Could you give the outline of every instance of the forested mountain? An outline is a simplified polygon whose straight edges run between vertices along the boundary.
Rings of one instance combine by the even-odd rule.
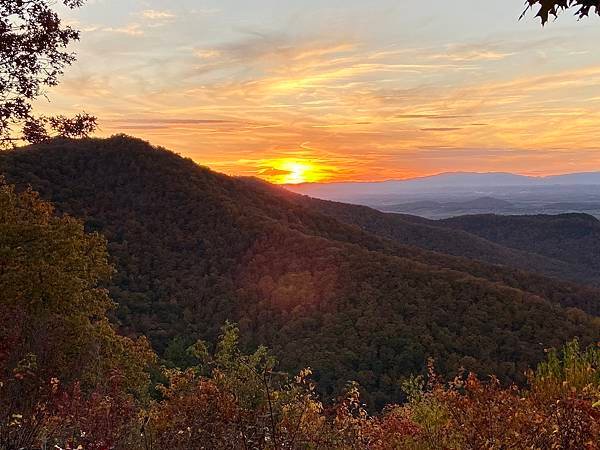
[[[595,217],[585,214],[563,214],[559,215],[515,216],[481,215],[463,216],[439,221],[440,225],[459,230],[463,230],[504,246],[531,252],[568,263],[587,268],[595,274],[596,279],[600,278],[600,221]]]
[[[247,180],[257,186],[262,186],[276,194],[345,223],[355,225],[369,232],[401,243],[456,256],[460,256],[570,280],[595,284],[600,283],[600,221],[589,214],[536,215],[535,216],[469,215],[440,220],[433,220],[405,214],[384,213],[368,207],[317,199],[285,191],[257,180]]]
[[[600,290],[595,286],[600,280],[600,275],[598,271],[575,260],[569,261],[557,259],[500,245],[471,233],[449,226],[444,221],[436,221],[414,216],[380,212],[374,209],[364,206],[321,200],[297,194],[254,178],[247,178],[246,182],[255,187],[336,219],[344,223],[357,226],[368,232],[406,246],[435,251],[437,264],[494,281],[550,299],[565,306],[575,306],[595,316],[600,315]],[[424,253],[413,252],[411,257],[415,259],[424,258]],[[424,262],[432,263],[430,258],[425,257]],[[450,255],[463,258],[451,258]]]
[[[369,207],[321,200],[286,192],[278,188],[267,185],[257,180],[248,180],[256,186],[262,185],[273,193],[282,196],[290,201],[301,204],[312,210],[334,218],[344,223],[358,226],[362,229],[379,236],[390,239],[401,244],[413,246],[446,254],[474,259],[493,264],[497,264],[554,277],[575,281],[591,283],[600,283],[600,272],[586,261],[575,258],[566,259],[561,252],[539,251],[535,248],[533,243],[526,244],[528,239],[526,230],[516,228],[515,237],[522,236],[523,245],[519,246],[489,236],[485,231],[485,226],[481,227],[481,232],[477,232],[468,227],[460,227],[460,217],[455,221],[436,221],[414,216],[380,212]],[[600,245],[600,238],[590,237],[590,241],[594,240],[590,253],[594,254],[593,249]],[[554,228],[553,239],[561,239],[561,230]],[[511,224],[511,217],[503,217],[504,223]],[[463,220],[469,223],[469,216]],[[592,216],[587,216],[590,220],[595,220]]]
[[[370,234],[353,225],[344,224],[309,205],[248,182],[217,174],[173,153],[130,138],[116,137],[107,140],[59,141],[0,154],[0,168],[9,182],[22,188],[29,184],[56,205],[58,211],[82,218],[88,230],[104,233],[117,272],[108,288],[119,305],[116,318],[124,334],[148,336],[157,350],[173,355],[181,343],[192,344],[198,337],[214,341],[219,329],[228,318],[239,323],[246,345],[269,344],[286,370],[312,366],[320,386],[328,396],[339,390],[348,380],[356,380],[367,390],[372,406],[400,399],[399,378],[423,370],[426,358],[434,356],[443,374],[455,373],[461,366],[482,374],[496,373],[503,379],[519,379],[525,369],[543,358],[545,346],[559,346],[576,335],[586,344],[600,336],[600,321],[579,310],[563,308],[557,304],[580,306],[593,314],[600,298],[597,291],[471,260],[424,250]],[[466,241],[468,234],[451,231]]]

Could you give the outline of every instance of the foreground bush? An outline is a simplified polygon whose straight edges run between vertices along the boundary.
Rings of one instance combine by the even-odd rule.
[[[42,201],[31,190],[18,195],[0,180],[0,315],[2,322],[0,329],[0,449],[33,449],[43,444],[82,442],[89,448],[115,448],[120,446],[127,427],[132,428],[132,423],[127,421],[147,397],[149,379],[146,369],[155,357],[144,339],[135,341],[118,335],[107,320],[107,312],[113,305],[106,291],[98,287],[111,273],[104,239],[96,234],[86,234],[80,222],[72,218],[55,216],[50,205]]]
[[[437,376],[431,363],[428,378],[416,377],[403,383],[408,399],[407,404],[387,407],[380,415],[369,415],[360,400],[358,386],[350,384],[344,396],[332,406],[326,407],[314,396],[314,387],[307,378],[311,371],[305,371],[293,380],[274,374],[264,348],[251,356],[242,356],[236,346],[237,329],[228,325],[224,331],[210,377],[199,376],[202,368],[171,372],[171,383],[164,390],[163,400],[154,404],[147,422],[147,448],[163,448],[354,449],[600,449],[600,347],[591,347],[583,352],[575,340],[559,352],[550,351],[546,362],[528,374],[529,388],[503,387],[494,376],[484,382],[472,374],[459,377],[447,385]]]

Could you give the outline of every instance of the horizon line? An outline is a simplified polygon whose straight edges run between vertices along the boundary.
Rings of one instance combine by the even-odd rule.
[[[394,178],[382,180],[364,181],[357,180],[339,181],[306,182],[300,183],[284,183],[278,185],[286,187],[289,186],[293,187],[317,185],[353,184],[380,184],[394,182],[404,182],[429,179],[445,175],[457,175],[461,174],[468,175],[508,175],[525,178],[542,180],[548,178],[575,175],[581,175],[600,174],[600,168],[596,171],[572,172],[550,174],[548,175],[529,175],[520,173],[499,171],[482,172],[474,171],[446,171],[422,176],[406,178]]]

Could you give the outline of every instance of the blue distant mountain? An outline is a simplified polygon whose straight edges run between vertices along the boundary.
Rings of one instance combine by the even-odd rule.
[[[342,199],[358,195],[363,197],[392,195],[401,193],[424,192],[431,192],[443,189],[485,189],[501,187],[534,187],[538,186],[549,187],[554,185],[567,186],[600,185],[600,172],[577,173],[543,177],[535,177],[499,172],[485,173],[463,172],[451,172],[431,176],[402,180],[395,180],[380,182],[317,183],[288,186],[291,191],[321,198],[336,199]]]
[[[585,173],[578,173],[554,176],[543,178],[541,179],[547,184],[552,184],[575,185],[600,185],[600,172],[589,172]]]

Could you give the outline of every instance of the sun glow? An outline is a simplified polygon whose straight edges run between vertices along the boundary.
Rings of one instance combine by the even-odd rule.
[[[311,166],[305,163],[299,162],[295,162],[291,161],[283,165],[283,169],[290,173],[284,176],[284,184],[298,184],[307,182],[309,180],[311,173]]]
[[[263,166],[260,176],[275,184],[298,184],[321,181],[327,178],[323,168],[313,161],[293,159],[279,159],[270,161]]]

